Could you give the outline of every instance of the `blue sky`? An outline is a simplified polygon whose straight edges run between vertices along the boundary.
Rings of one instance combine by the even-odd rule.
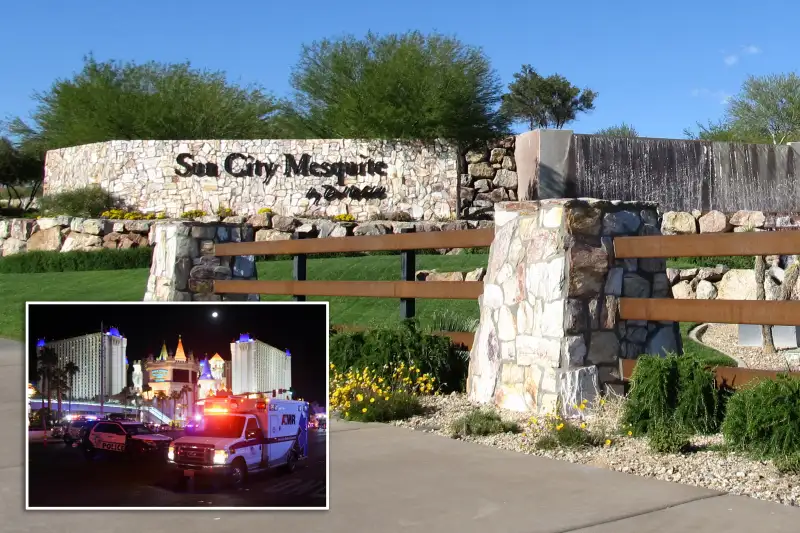
[[[568,127],[583,134],[624,121],[635,126],[643,136],[682,138],[684,128],[722,116],[724,99],[738,90],[746,76],[797,71],[798,67],[800,2],[763,0],[755,4],[744,0],[674,1],[670,2],[574,0],[570,2],[504,0],[492,7],[485,1],[406,0],[402,1],[360,0],[278,2],[273,0],[213,1],[138,0],[134,2],[7,0],[3,6],[4,28],[0,38],[0,119],[29,113],[33,109],[32,92],[46,90],[55,78],[68,77],[81,68],[83,56],[91,51],[97,59],[174,62],[189,60],[194,66],[226,71],[232,81],[261,84],[280,96],[289,93],[288,78],[303,43],[347,33],[361,35],[370,30],[380,33],[402,32],[411,29],[442,32],[483,48],[506,85],[523,63],[529,63],[543,74],[560,73],[577,85],[590,87],[599,93],[595,110]]]

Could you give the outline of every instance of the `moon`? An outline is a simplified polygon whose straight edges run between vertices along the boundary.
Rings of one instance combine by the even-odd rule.
[[[218,317],[218,312],[214,311],[214,313],[213,311],[211,315],[213,319]]]

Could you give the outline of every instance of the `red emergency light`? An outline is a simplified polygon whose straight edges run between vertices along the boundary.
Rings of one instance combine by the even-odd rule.
[[[257,402],[256,405],[256,409],[259,410],[266,410],[267,404],[266,402]]]

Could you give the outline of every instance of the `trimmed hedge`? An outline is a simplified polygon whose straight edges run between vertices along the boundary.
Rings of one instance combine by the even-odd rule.
[[[9,274],[22,274],[106,270],[119,270],[149,268],[151,263],[153,251],[149,246],[125,249],[101,249],[94,251],[76,251],[68,252],[46,251],[37,251],[12,255],[0,259],[0,273]]]

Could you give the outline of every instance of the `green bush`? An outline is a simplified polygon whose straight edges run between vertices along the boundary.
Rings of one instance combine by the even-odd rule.
[[[546,450],[553,449],[558,447],[571,448],[577,448],[602,445],[603,441],[603,436],[591,432],[584,427],[580,427],[577,423],[569,420],[556,419],[546,423],[544,432],[536,441],[534,445],[537,449]]]
[[[388,401],[374,403],[364,412],[358,409],[350,409],[344,417],[348,421],[371,422],[386,422],[407,419],[416,415],[422,414],[424,410],[417,396],[403,392],[397,392],[392,395]]]
[[[55,251],[37,251],[9,256],[0,259],[0,273],[9,274],[26,274],[56,272],[90,271],[99,270],[121,270],[143,268],[149,268],[152,260],[152,247],[138,247],[127,249],[102,249],[94,251],[76,251],[63,253]]]
[[[519,428],[518,423],[503,421],[499,415],[492,411],[481,409],[476,409],[462,416],[453,422],[450,429],[451,435],[455,438],[472,435],[479,436],[483,436],[501,433],[519,432]]]
[[[773,460],[773,464],[780,473],[785,474],[800,474],[800,453],[794,453],[791,455],[778,457]]]
[[[334,334],[330,343],[330,360],[339,369],[369,367],[379,371],[393,363],[415,364],[421,371],[435,377],[444,392],[463,390],[467,374],[468,362],[452,344],[449,338],[427,334],[421,330],[415,320],[409,320],[398,325],[380,326],[361,333],[344,332]]]
[[[713,373],[707,369],[705,363],[690,356],[681,356],[671,355],[664,358],[656,356],[643,356],[638,361],[631,380],[631,389],[623,414],[623,423],[636,435],[647,434],[653,424],[661,424],[691,433],[712,433],[718,429],[722,416],[720,393],[715,386]]]
[[[45,215],[65,215],[89,218],[98,218],[105,212],[118,207],[118,203],[107,191],[96,185],[89,186],[42,197],[40,201],[40,211]]]
[[[764,380],[736,391],[727,402],[725,419],[722,425],[722,431],[727,444],[733,449],[764,458],[781,458],[792,457],[800,454],[800,379],[782,375],[774,380]]]
[[[688,452],[691,446],[687,433],[676,428],[675,425],[660,421],[652,425],[649,430],[648,437],[648,443],[651,450],[657,453],[666,454],[678,454]]]

